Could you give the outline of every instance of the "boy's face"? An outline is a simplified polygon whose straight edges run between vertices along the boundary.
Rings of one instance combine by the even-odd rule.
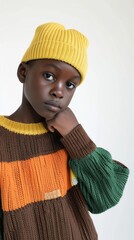
[[[57,113],[67,108],[71,100],[76,89],[80,82],[80,74],[75,68],[68,64],[60,61],[54,60],[40,59],[42,60],[35,60],[28,63],[22,63],[19,68],[19,74],[18,74],[20,81],[24,83],[24,94],[23,99],[25,99],[22,104],[30,104],[37,114],[48,120],[53,118]],[[21,78],[23,74],[23,81]]]

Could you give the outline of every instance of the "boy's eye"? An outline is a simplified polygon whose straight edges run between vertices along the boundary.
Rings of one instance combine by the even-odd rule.
[[[67,88],[71,89],[76,88],[75,84],[69,81],[66,83]]]
[[[44,78],[50,81],[53,81],[54,79],[54,78],[53,74],[46,72],[48,73],[45,73],[43,74]]]

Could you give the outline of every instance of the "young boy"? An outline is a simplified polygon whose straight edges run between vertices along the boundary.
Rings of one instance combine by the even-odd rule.
[[[76,30],[67,30],[61,25],[57,23],[49,23],[41,25],[37,28],[31,44],[27,50],[18,68],[18,77],[23,86],[23,94],[22,103],[15,113],[9,116],[0,116],[0,184],[1,194],[0,221],[1,239],[10,240],[98,240],[95,228],[89,214],[88,210],[93,213],[100,213],[110,208],[118,203],[122,195],[128,176],[129,171],[124,165],[112,160],[110,153],[101,148],[98,148],[88,136],[71,110],[68,106],[76,89],[83,82],[87,68],[87,53],[88,41],[86,37]]]

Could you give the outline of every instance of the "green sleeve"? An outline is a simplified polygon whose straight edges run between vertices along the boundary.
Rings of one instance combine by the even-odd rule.
[[[124,188],[128,177],[129,171],[125,166],[117,162],[112,160],[110,153],[104,149],[100,148],[96,148],[94,151],[85,157],[80,159],[69,159],[69,165],[72,170],[77,178],[80,189],[86,201],[89,211],[93,213],[100,213],[112,207],[118,203],[123,193]]]
[[[3,220],[1,219],[3,219],[2,215],[3,216],[2,212],[1,203],[0,201],[0,240],[1,240],[4,238],[2,237],[3,233]]]

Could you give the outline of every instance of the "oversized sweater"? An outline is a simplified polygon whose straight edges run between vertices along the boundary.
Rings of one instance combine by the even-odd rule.
[[[58,132],[51,133],[45,127],[44,123],[26,124],[12,121],[5,117],[1,116],[0,119],[0,208],[0,239],[9,240],[97,240],[97,234],[94,226],[88,211],[95,213],[100,213],[117,204],[122,195],[128,176],[129,170],[121,164],[112,160],[110,153],[103,149],[97,147],[88,136],[80,124],[63,138]]]

